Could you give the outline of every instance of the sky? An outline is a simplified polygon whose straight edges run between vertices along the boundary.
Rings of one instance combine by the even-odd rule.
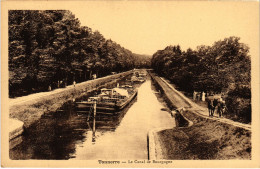
[[[190,48],[195,49],[200,45],[212,45],[215,41],[222,40],[227,37],[234,36],[240,37],[242,42],[246,44],[251,48],[250,53],[252,55],[258,54],[259,26],[258,2],[216,2],[198,1],[200,2],[187,1],[101,1],[95,2],[91,1],[81,5],[71,6],[70,9],[80,21],[82,26],[87,26],[94,30],[98,30],[107,39],[111,39],[119,44],[135,53],[152,55],[158,50],[164,49],[166,46],[179,44],[183,50]]]

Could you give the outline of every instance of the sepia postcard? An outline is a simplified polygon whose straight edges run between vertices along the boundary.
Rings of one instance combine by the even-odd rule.
[[[253,1],[103,1],[23,1],[7,0],[1,2],[1,167],[68,168],[240,168],[260,168],[259,60],[259,1]]]

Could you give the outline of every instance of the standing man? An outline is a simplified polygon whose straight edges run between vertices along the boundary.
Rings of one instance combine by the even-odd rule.
[[[225,106],[225,101],[221,101],[220,104],[220,117],[223,116],[224,110],[225,112],[226,104]]]
[[[48,90],[49,91],[51,91],[51,85],[49,85]]]
[[[213,116],[213,101],[209,99],[207,99],[208,105],[209,116]]]
[[[221,100],[218,100],[217,107],[217,112],[219,115],[220,118],[221,116]]]
[[[215,98],[213,101],[213,110],[212,108],[213,113],[212,114],[214,115],[216,107],[218,103],[218,100]]]
[[[198,99],[196,100],[200,101],[200,97],[201,93],[199,91],[197,95]]]
[[[196,100],[196,96],[197,92],[195,90],[193,93],[193,100],[195,101]]]
[[[221,97],[218,101],[217,108],[217,112],[219,115],[220,118],[223,114],[223,108],[224,106],[222,98]]]
[[[205,101],[205,92],[203,90],[202,95],[202,101]]]

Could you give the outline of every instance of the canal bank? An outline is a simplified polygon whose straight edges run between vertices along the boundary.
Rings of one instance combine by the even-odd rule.
[[[13,99],[9,99],[9,117],[20,121],[23,123],[25,128],[27,128],[35,122],[40,119],[43,114],[47,114],[51,112],[55,112],[57,110],[65,103],[69,101],[72,101],[85,95],[90,92],[95,90],[103,86],[108,85],[115,84],[119,80],[131,74],[133,70],[129,71],[96,79],[76,84],[75,86],[73,85],[68,86],[65,88],[61,88],[53,90],[53,91],[37,93],[26,96],[20,97]],[[9,133],[15,133],[15,131],[20,131],[15,128]],[[16,134],[11,134],[14,135]]]
[[[181,111],[176,114],[181,118],[176,118],[176,127],[173,129],[165,129],[153,132],[150,137],[156,138],[159,145],[154,145],[154,152],[161,152],[151,158],[162,159],[172,159],[176,160],[187,159],[251,159],[251,128],[243,124],[224,119],[205,117],[205,109],[202,109],[179,92],[163,79],[150,72],[152,78],[160,89],[163,94],[166,101],[173,110],[176,108],[185,107],[186,111]],[[191,121],[193,125],[189,125],[189,121]]]
[[[88,160],[95,160],[100,159],[104,160],[109,159],[148,159],[147,142],[147,133],[151,130],[158,128],[173,128],[175,125],[175,121],[168,110],[166,103],[161,100],[158,96],[159,95],[148,76],[146,81],[137,85],[138,93],[137,97],[120,113],[120,117],[107,117],[102,120],[98,119],[91,121],[87,121],[88,115],[69,108],[69,106],[62,109],[68,111],[59,111],[42,115],[40,119],[34,124],[27,128],[22,140],[22,143],[10,151],[10,159],[65,159]]]
[[[110,132],[103,132],[99,127],[95,133],[95,138],[96,138],[94,142],[90,139],[86,139],[83,143],[77,145],[74,154],[75,158],[71,158],[77,160],[82,160],[86,159],[90,160],[99,159],[119,159],[124,160],[128,159],[132,160],[137,159],[148,159],[148,152],[147,133],[151,130],[159,128],[173,128],[175,125],[175,121],[169,112],[165,111],[167,108],[165,103],[158,100],[157,93],[149,77],[146,81],[138,87],[138,93],[136,101],[129,108],[124,116],[122,120],[115,130]],[[89,138],[93,135],[93,131],[87,131],[84,135]]]

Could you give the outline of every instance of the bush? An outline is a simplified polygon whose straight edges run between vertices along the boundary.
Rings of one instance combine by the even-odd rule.
[[[249,88],[244,86],[245,87],[237,87],[233,90],[228,92],[228,96],[226,100],[226,103],[228,110],[229,115],[227,116],[233,115],[238,120],[242,122],[247,123],[251,122],[251,92]]]

